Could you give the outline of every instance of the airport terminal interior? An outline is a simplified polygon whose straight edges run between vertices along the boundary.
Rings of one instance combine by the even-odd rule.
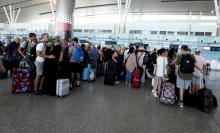
[[[220,87],[220,0],[214,0],[0,0],[0,133],[220,133]]]

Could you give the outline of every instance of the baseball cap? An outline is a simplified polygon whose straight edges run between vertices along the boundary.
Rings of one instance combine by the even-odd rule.
[[[195,51],[196,52],[201,52],[201,49],[200,48],[196,48]]]

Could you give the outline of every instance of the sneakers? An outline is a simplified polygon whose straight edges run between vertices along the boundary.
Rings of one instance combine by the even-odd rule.
[[[77,81],[76,86],[79,87],[80,85],[80,81]]]
[[[183,101],[180,101],[179,103],[179,107],[182,108],[184,107],[184,105]]]
[[[116,84],[120,84],[120,82],[119,81],[115,81]]]
[[[152,91],[152,95],[156,98],[158,98],[157,92],[153,89]]]

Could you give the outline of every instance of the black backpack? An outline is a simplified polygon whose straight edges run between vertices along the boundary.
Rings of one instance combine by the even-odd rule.
[[[35,61],[36,57],[37,57],[36,52],[36,50],[37,44],[35,45],[30,49],[29,56],[30,61]]]
[[[180,71],[183,73],[193,73],[194,71],[194,62],[191,56],[189,54],[187,55],[182,55],[182,58],[180,64]]]
[[[143,59],[143,65],[148,65],[150,61],[150,57],[145,55]]]

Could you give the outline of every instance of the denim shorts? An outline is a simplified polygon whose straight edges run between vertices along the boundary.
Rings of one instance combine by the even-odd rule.
[[[191,84],[191,80],[187,80],[181,79],[178,75],[177,77],[177,87],[180,89],[188,89],[189,88]]]
[[[36,71],[36,75],[43,75],[44,63],[44,62],[35,61]]]

